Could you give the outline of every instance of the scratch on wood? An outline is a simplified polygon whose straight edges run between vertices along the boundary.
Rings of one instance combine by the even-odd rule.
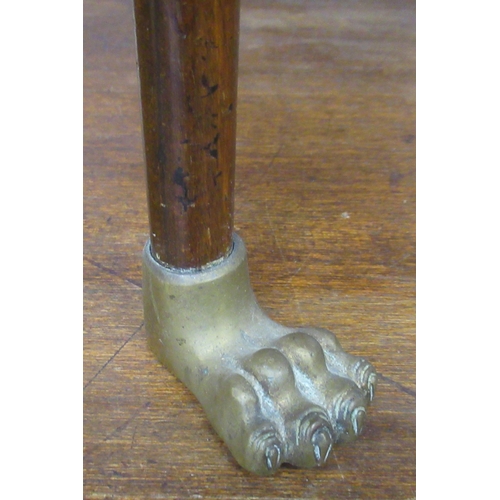
[[[142,283],[122,276],[121,274],[116,271],[101,264],[88,257],[84,257],[84,261],[85,260],[100,270],[117,277],[121,279],[142,289]]]
[[[128,427],[129,424],[137,418],[143,411],[151,406],[151,404],[149,401],[143,404],[142,404],[140,408],[136,409],[132,414],[126,421],[119,425],[111,432],[105,436],[102,440],[86,450],[86,455],[89,456],[102,444],[109,441]],[[134,430],[133,439],[135,436],[135,430],[137,429],[137,425]]]
[[[403,385],[380,373],[377,373],[378,378],[387,382],[397,388],[402,392],[414,398],[416,398],[416,391],[412,389],[408,388]]]
[[[118,349],[104,364],[98,371],[87,383],[84,387],[83,391],[85,391],[90,385],[100,374],[113,360],[134,336],[141,330],[144,325],[144,321],[140,325],[131,335]]]

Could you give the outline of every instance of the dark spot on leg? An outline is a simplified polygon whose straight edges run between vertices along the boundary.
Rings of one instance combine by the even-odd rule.
[[[173,180],[175,184],[182,187],[183,189],[186,188],[186,184],[185,179],[189,177],[189,173],[185,173],[182,167],[178,167],[175,171],[174,173]]]
[[[216,92],[218,88],[219,84],[211,85],[210,85],[205,74],[203,74],[201,80],[203,87],[207,90],[207,94],[201,97],[207,97]]]
[[[219,137],[219,133],[217,133],[212,141],[202,148],[211,156],[211,157],[217,160],[218,159],[218,155],[217,144]]]
[[[206,97],[212,94],[217,90],[219,85],[217,84],[214,85],[210,87],[208,92],[206,96],[204,97]]]
[[[394,172],[391,172],[389,181],[391,187],[397,187],[402,179],[404,178],[404,174],[401,173],[396,171],[392,171]]]
[[[195,195],[195,197],[191,199],[186,196],[188,195],[185,195],[177,197],[177,202],[178,200],[181,204],[183,208],[184,212],[187,212],[188,208],[194,205],[195,202],[197,198]]]
[[[415,140],[416,136],[413,134],[410,134],[402,136],[402,141],[408,144],[412,144]]]
[[[222,175],[222,171],[218,171],[213,177],[214,186],[217,186],[217,179]]]
[[[187,180],[189,180],[189,173],[184,172],[184,170],[180,167],[175,170],[173,178],[174,183],[178,186],[182,188],[182,196],[177,196],[177,200],[181,203],[185,212],[186,212],[189,207],[193,205],[197,198],[196,196],[191,199],[188,195],[188,191]]]

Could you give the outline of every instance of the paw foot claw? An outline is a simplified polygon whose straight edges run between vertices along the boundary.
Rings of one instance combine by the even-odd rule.
[[[160,361],[192,391],[204,408],[212,424],[240,465],[251,472],[262,475],[274,474],[283,462],[302,467],[315,467],[325,463],[334,445],[355,439],[362,431],[367,406],[374,397],[377,378],[373,367],[366,361],[344,351],[335,335],[326,330],[317,328],[292,329],[276,323],[266,316],[257,303],[250,285],[245,247],[240,238],[235,235],[232,253],[219,263],[196,272],[183,273],[163,267],[153,258],[150,246],[146,246],[143,256],[143,291],[145,322],[149,345]]]
[[[358,386],[358,387],[364,391],[369,403],[370,402],[373,401],[377,382],[377,376],[375,371],[372,365],[367,361],[361,358],[354,365],[352,372],[352,378]]]
[[[360,391],[357,387],[353,387],[342,395],[337,401],[334,406],[333,411],[339,430],[339,442],[347,442],[356,438],[361,432],[363,427],[366,410],[364,405],[365,399]]]
[[[250,455],[247,464],[249,469],[259,474],[266,475],[273,474],[281,466],[283,459],[283,447],[281,442],[273,430],[268,430],[256,433],[249,443]]]
[[[365,415],[366,415],[366,411],[364,407],[357,407],[353,412],[351,418],[351,422],[354,434],[357,436],[360,434],[363,427]]]
[[[334,443],[334,433],[331,425],[326,413],[315,410],[304,417],[300,422],[299,429],[290,461],[293,465],[310,468],[311,467],[322,465],[327,459]]]
[[[377,378],[376,373],[371,373],[368,379],[368,397],[370,402],[372,402],[374,398],[376,385],[377,383]]]
[[[266,465],[269,472],[274,472],[279,468],[281,460],[281,452],[279,447],[275,444],[268,448],[267,448],[265,453]]]
[[[333,437],[332,433],[328,427],[323,427],[315,432],[311,439],[315,459],[318,466],[323,465],[327,460],[333,445]]]

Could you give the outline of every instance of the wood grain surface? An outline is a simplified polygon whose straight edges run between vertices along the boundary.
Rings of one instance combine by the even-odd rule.
[[[237,80],[239,26],[239,0],[134,0],[143,121],[145,156],[147,168],[148,202],[152,252],[158,261],[177,268],[199,268],[228,255],[232,247],[236,142]]]
[[[84,162],[84,497],[90,499],[225,498],[410,499],[415,494],[415,2],[379,0],[354,2],[320,0],[242,1],[238,101],[235,226],[249,249],[251,280],[260,303],[273,319],[289,325],[313,324],[335,331],[347,351],[370,358],[381,376],[376,399],[368,414],[365,432],[355,444],[336,448],[325,468],[303,471],[284,466],[273,478],[254,477],[240,468],[211,428],[195,398],[148,351],[142,322],[140,253],[148,235],[145,171],[141,133],[141,115],[136,62],[132,0],[86,0],[84,6],[84,99],[85,139]]]

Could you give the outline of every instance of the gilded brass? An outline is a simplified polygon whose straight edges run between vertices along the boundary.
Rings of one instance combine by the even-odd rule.
[[[143,280],[145,322],[149,345],[159,360],[191,390],[203,406],[211,423],[240,465],[251,472],[263,475],[273,474],[283,462],[306,468],[322,465],[326,461],[333,445],[357,438],[362,429],[367,407],[374,397],[376,373],[368,362],[343,351],[335,335],[326,330],[315,328],[288,328],[271,320],[258,305],[250,285],[246,251],[242,240],[235,234],[232,252],[227,258],[200,271],[183,271],[165,268],[152,257],[149,242],[143,252]]]

